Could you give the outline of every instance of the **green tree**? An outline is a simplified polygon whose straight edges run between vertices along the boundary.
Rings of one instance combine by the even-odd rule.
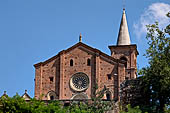
[[[127,111],[121,110],[120,109],[120,113],[142,113],[142,112],[139,107],[139,106],[134,107],[134,108],[130,106],[132,105],[128,104],[127,107]]]
[[[28,101],[26,101],[21,97],[17,94],[14,96],[13,97],[3,96],[0,99],[0,113],[104,113],[104,111],[108,111],[108,110],[112,109],[113,104],[112,101],[103,101],[102,98],[104,94],[104,92],[108,89],[104,88],[103,90],[98,92],[91,102],[87,101],[89,100],[79,101],[74,101],[70,103],[70,106],[66,107],[65,107],[58,101],[50,101],[46,102],[42,100],[37,100],[34,98]]]
[[[1,97],[0,101],[1,107],[0,108],[0,112],[7,113],[15,113],[22,112],[20,113],[25,112],[28,110],[28,106],[23,98],[21,98],[17,93],[15,96],[11,98],[12,97],[5,96]]]
[[[149,86],[150,100],[150,106],[151,104],[153,111],[154,109],[158,112],[162,112],[164,110],[165,106],[165,104],[170,105],[170,24],[165,27],[167,28],[162,29],[161,30],[157,21],[156,23],[151,25],[147,25],[147,31],[148,29],[147,38],[149,47],[146,51],[145,57],[146,56],[149,60],[149,66],[146,67],[141,70],[140,73],[141,74],[143,75],[143,79],[145,83],[146,86]],[[170,17],[170,13],[168,13],[167,16]]]
[[[57,101],[49,102],[48,104],[43,102],[44,101],[33,99],[32,99],[28,102],[27,102],[21,97],[17,94],[15,96],[11,97],[5,96],[1,97],[0,102],[0,113],[66,113],[67,109],[63,108],[59,102]]]

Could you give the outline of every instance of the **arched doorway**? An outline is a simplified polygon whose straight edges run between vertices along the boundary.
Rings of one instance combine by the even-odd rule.
[[[106,100],[111,100],[111,92],[110,91],[106,91]]]
[[[80,93],[73,95],[74,96],[70,99],[75,100],[84,100],[88,99],[88,98],[87,94],[83,93]]]
[[[49,91],[47,94],[47,100],[55,100],[56,98],[56,93],[53,91]]]

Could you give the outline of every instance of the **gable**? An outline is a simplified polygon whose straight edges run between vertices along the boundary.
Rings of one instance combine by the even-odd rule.
[[[114,63],[118,62],[122,64],[126,63],[122,61],[121,61],[118,59],[116,59],[106,54],[95,48],[93,48],[81,42],[78,42],[78,43],[69,48],[65,50],[60,51],[58,54],[43,62],[42,62],[35,64],[34,63],[34,67],[37,67],[41,65],[44,65],[52,61],[53,60],[54,60],[62,54],[66,54],[72,51],[77,48],[78,48],[88,53],[89,54],[90,54],[94,55],[99,56],[108,61],[108,62],[112,61],[110,62],[116,62]]]
[[[21,97],[25,99],[23,100],[30,100],[32,98],[27,94],[25,94]]]

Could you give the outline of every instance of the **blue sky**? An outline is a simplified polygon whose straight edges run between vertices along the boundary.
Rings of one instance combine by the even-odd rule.
[[[68,48],[73,45],[77,43],[80,32],[82,33],[83,42],[106,53],[110,55],[110,52],[107,45],[115,45],[116,43],[119,27],[122,14],[123,5],[122,0],[1,0],[0,3],[0,72],[0,94],[1,96],[5,90],[9,96],[13,96],[17,92],[21,95],[23,94],[25,89],[27,89],[30,96],[34,97],[34,82],[35,72],[33,64],[46,60],[51,57],[55,55],[62,50]],[[170,22],[164,15],[165,12],[170,11],[170,0],[126,0],[126,11],[130,34],[132,43],[137,44],[139,53],[138,60],[138,67],[141,68],[147,65],[147,60],[143,55],[147,47],[147,43],[145,38],[146,34],[144,24],[151,23],[156,20],[161,21],[161,26],[163,26]]]

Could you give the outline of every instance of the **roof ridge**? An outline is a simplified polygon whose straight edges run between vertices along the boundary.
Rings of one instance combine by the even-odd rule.
[[[111,56],[110,56],[107,54],[103,52],[96,48],[94,48],[84,43],[80,42],[77,43],[69,48],[65,49],[67,50],[62,50],[56,55],[48,59],[43,62],[40,62],[36,64],[34,64],[34,67],[37,67],[41,65],[44,65],[49,62],[56,58],[61,54],[66,53],[77,47],[81,45],[87,48],[91,49],[91,51],[95,51],[93,52],[100,54],[98,55],[102,55],[115,61],[115,62],[119,59],[116,59]]]

